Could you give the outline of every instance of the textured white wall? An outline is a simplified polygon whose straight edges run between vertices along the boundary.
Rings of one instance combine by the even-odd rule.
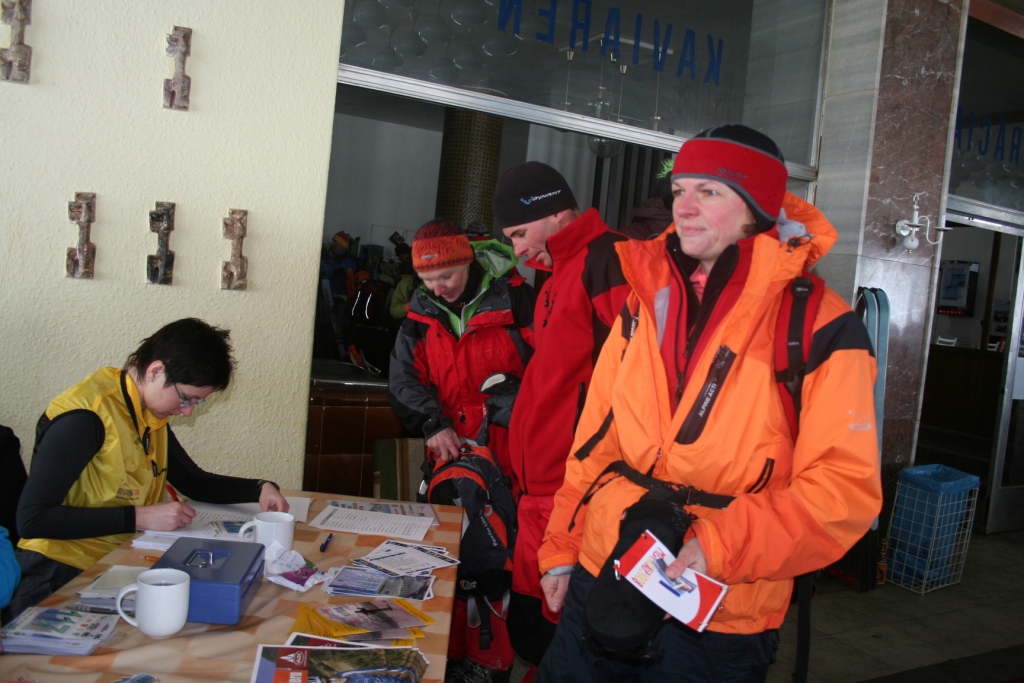
[[[141,3],[112,0],[35,1],[25,40],[34,49],[30,85],[0,83],[0,395],[0,421],[15,428],[29,461],[35,422],[50,398],[103,364],[120,366],[141,339],[171,320],[192,315],[231,329],[239,368],[232,386],[188,418],[174,418],[171,425],[199,464],[217,472],[277,479],[284,486],[298,487],[301,481],[317,266],[326,192],[343,3],[330,0],[283,3],[278,0],[169,0]],[[93,281],[65,278],[65,251],[77,243],[77,229],[68,221],[68,204],[77,192],[97,193],[92,239],[98,250]],[[222,220],[230,209],[248,209],[249,291],[221,291],[220,266],[230,255],[230,243],[222,238]],[[176,224],[169,243],[176,256],[173,286],[146,284],[146,256],[156,252],[156,235],[149,230],[148,213],[157,201],[176,202]],[[192,52],[185,69],[192,79],[190,112],[162,108],[163,80],[173,74],[173,59],[165,55],[166,37],[176,25],[192,28]],[[2,26],[0,40],[6,47],[8,27]]]

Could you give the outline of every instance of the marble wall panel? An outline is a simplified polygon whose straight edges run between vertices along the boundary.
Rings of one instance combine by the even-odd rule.
[[[921,193],[920,211],[935,223],[942,205],[948,132],[956,96],[955,78],[959,57],[959,37],[967,8],[965,0],[890,0],[885,7],[886,17],[863,230],[859,286],[882,288],[890,298],[891,312],[888,371],[883,439],[883,473],[887,482],[900,469],[912,463],[927,342],[935,250],[921,237],[921,247],[908,254],[893,227],[899,219],[912,217],[914,193]]]

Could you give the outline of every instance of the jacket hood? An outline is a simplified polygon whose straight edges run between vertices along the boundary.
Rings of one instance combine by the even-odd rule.
[[[482,266],[491,279],[501,277],[510,271],[518,264],[519,260],[515,255],[512,247],[496,240],[471,241],[477,262]]]
[[[808,270],[828,252],[838,239],[837,231],[819,209],[788,191],[784,198],[779,220],[773,228],[747,239],[754,240],[758,262],[770,264],[774,280],[789,280]],[[665,239],[674,229],[673,223],[659,237],[646,241],[629,240],[615,245],[621,256],[623,273],[641,298],[653,299],[656,292],[670,277],[669,265],[665,258]]]

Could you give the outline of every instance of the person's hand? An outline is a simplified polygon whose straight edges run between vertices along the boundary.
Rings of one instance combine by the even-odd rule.
[[[174,530],[188,525],[196,515],[196,510],[183,502],[166,502],[148,506],[139,506],[135,508],[136,528],[143,530],[166,531]]]
[[[699,573],[707,573],[707,562],[701,546],[697,538],[692,538],[685,542],[678,556],[665,570],[665,575],[671,579],[675,579],[679,577],[688,566]]]
[[[446,463],[459,457],[460,439],[452,428],[446,428],[430,437],[426,443],[427,447],[432,451],[437,454],[439,462]]]
[[[570,578],[570,574],[553,575],[546,573],[540,579],[541,588],[548,608],[552,613],[559,613],[563,605],[568,589]]]
[[[287,500],[273,484],[269,482],[265,482],[262,487],[259,500],[261,511],[265,512],[269,511],[288,512],[289,508],[289,504]]]

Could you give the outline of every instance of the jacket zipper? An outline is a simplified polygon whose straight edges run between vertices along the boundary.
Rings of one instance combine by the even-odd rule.
[[[686,445],[694,443],[701,435],[724,382],[736,358],[736,354],[726,346],[720,346],[714,357],[706,380],[696,400],[690,410],[676,437],[678,443]]]

